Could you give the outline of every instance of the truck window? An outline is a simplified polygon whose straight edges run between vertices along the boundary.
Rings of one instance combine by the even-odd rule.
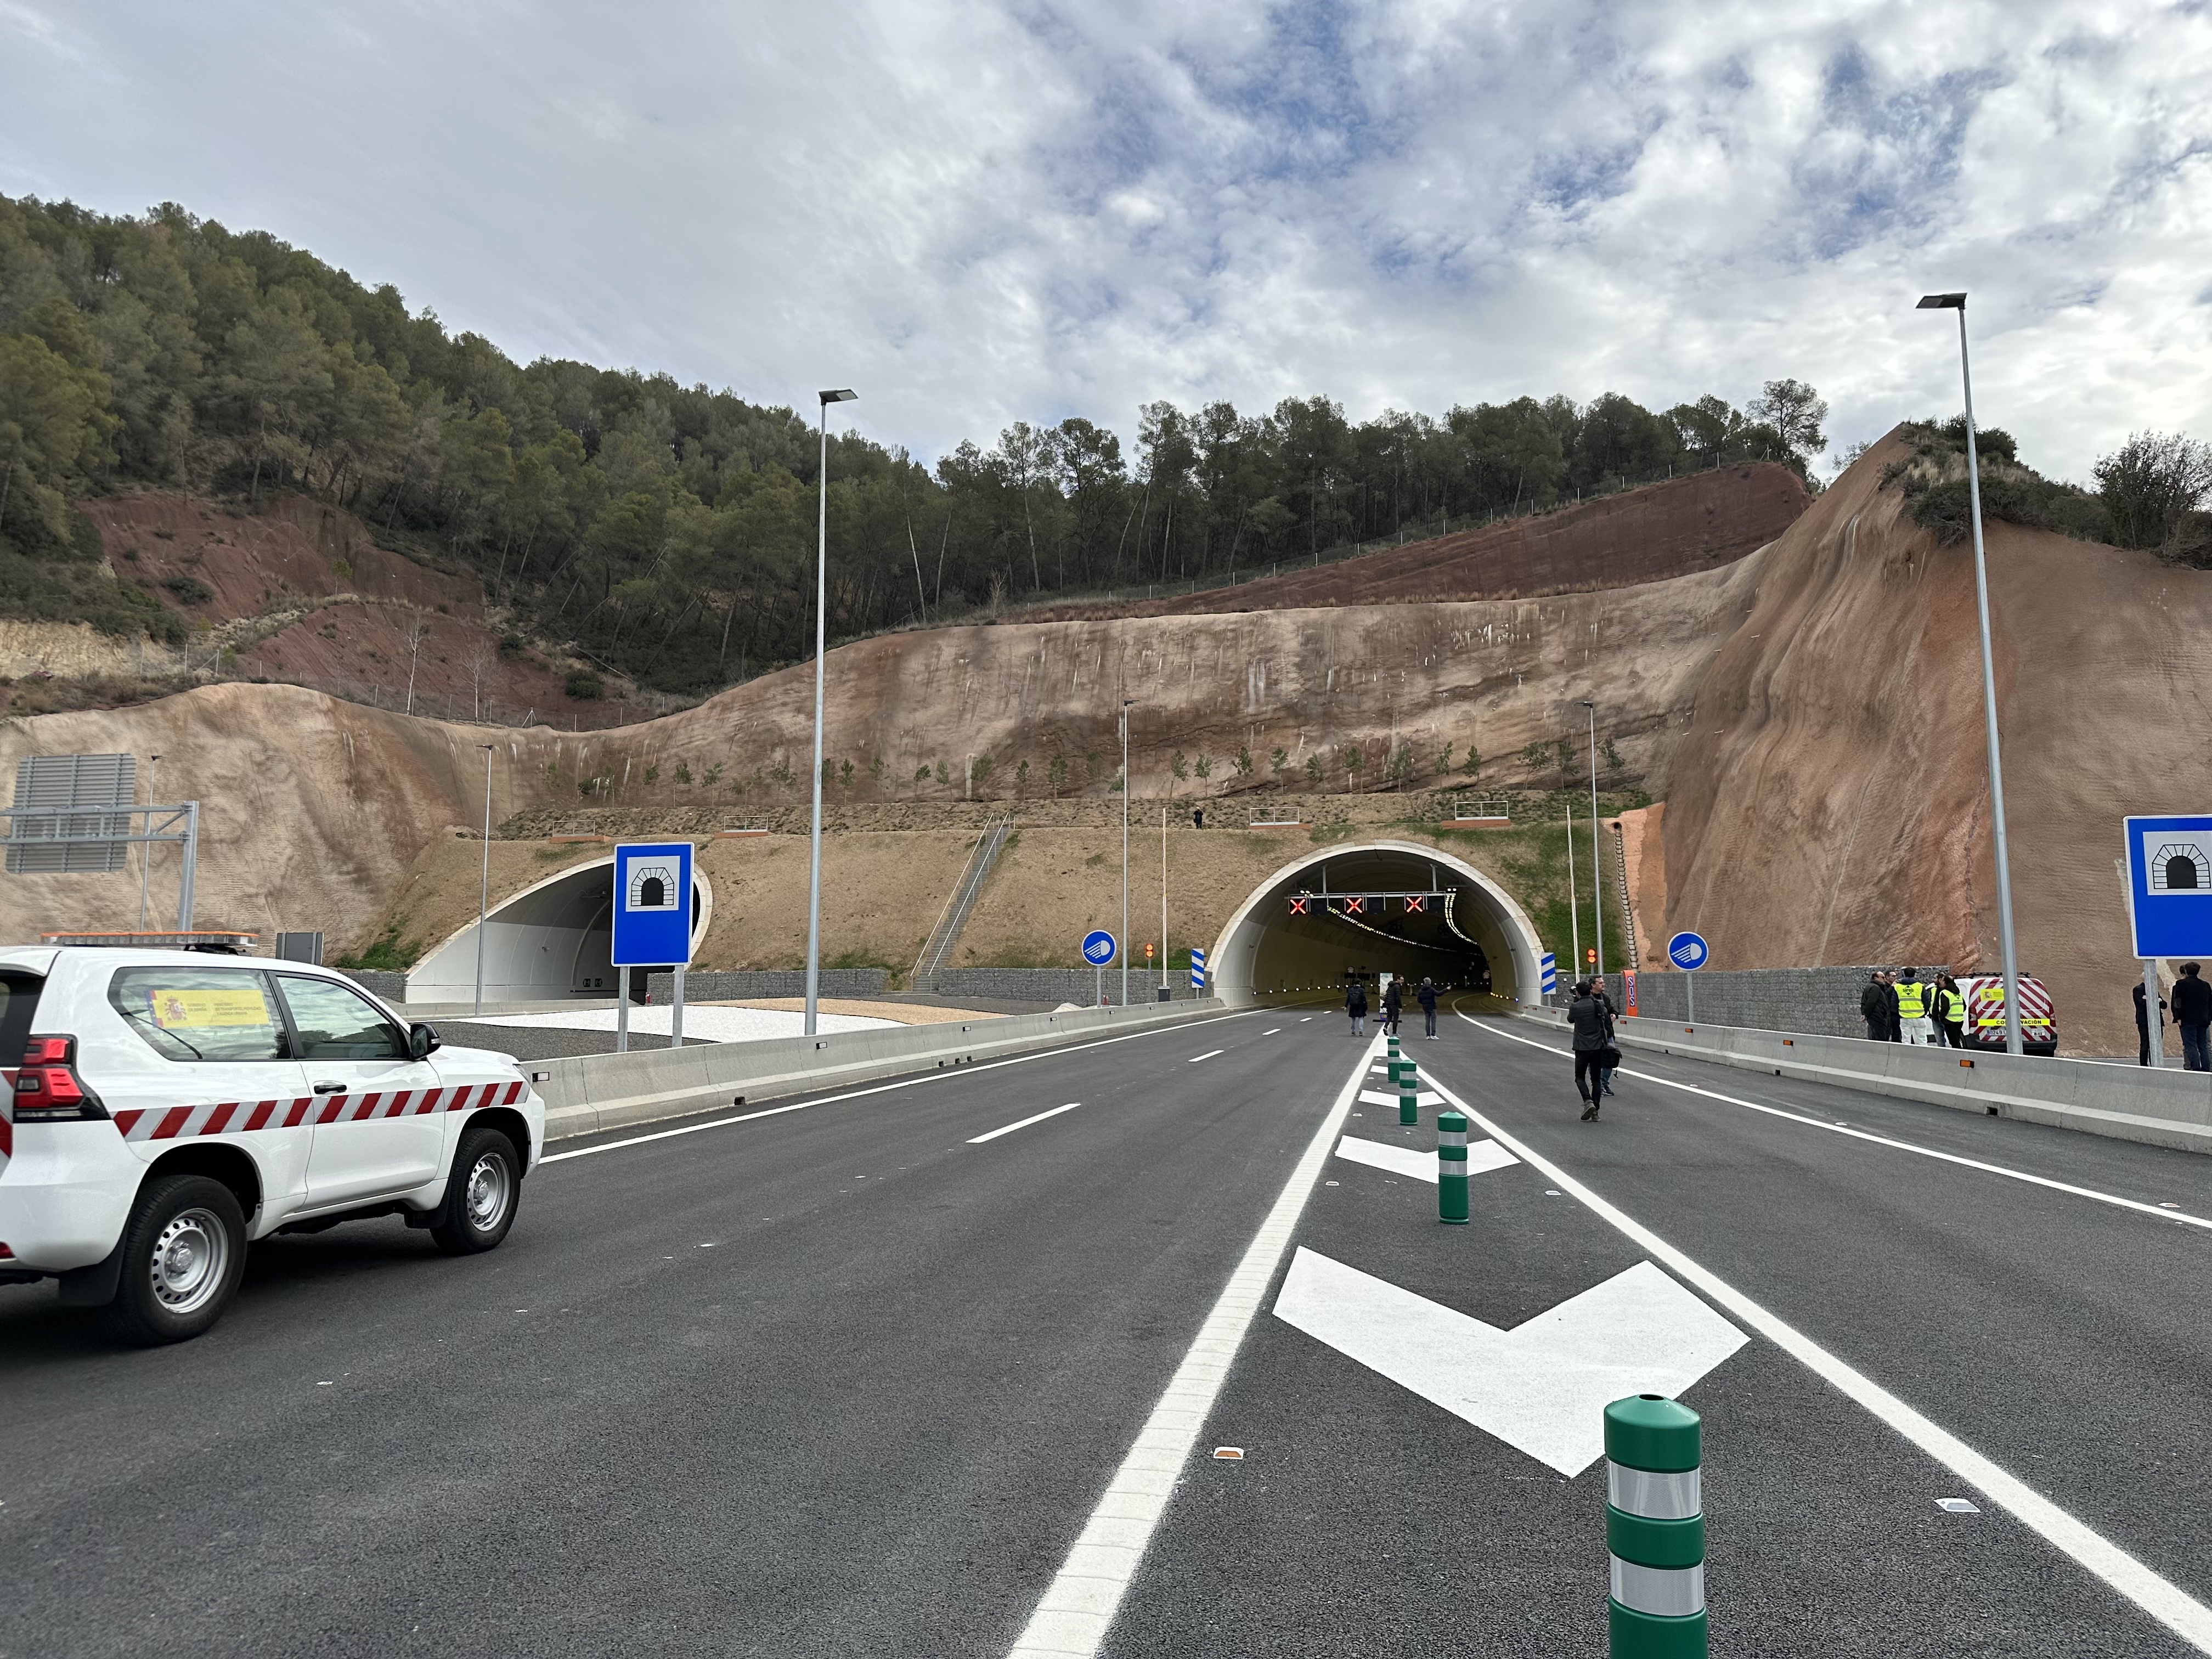
[[[410,1058],[405,1037],[371,1002],[349,988],[330,981],[289,974],[278,975],[301,1045],[301,1060],[404,1060]]]
[[[166,1059],[181,1061],[249,1061],[289,1059],[286,1032],[270,991],[266,975],[254,969],[147,967],[118,969],[109,983],[108,1000],[138,1037]]]

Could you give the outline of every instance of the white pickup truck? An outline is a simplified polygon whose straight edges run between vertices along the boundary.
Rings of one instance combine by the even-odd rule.
[[[495,1249],[514,1223],[522,1181],[543,1151],[544,1105],[508,1055],[442,1046],[429,1025],[409,1024],[340,974],[305,964],[168,951],[89,947],[0,949],[0,1284],[57,1277],[64,1304],[103,1307],[118,1334],[145,1344],[185,1340],[212,1326],[240,1284],[248,1243],[276,1231],[315,1231],[349,1219],[400,1214],[453,1255]]]

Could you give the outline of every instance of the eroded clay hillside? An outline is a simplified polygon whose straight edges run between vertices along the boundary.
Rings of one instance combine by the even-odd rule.
[[[1141,796],[1213,794],[1278,780],[1305,790],[1314,760],[1328,789],[1376,785],[1388,756],[1403,750],[1427,783],[1449,744],[1457,781],[1470,744],[1482,757],[1475,783],[1549,786],[1561,780],[1554,744],[1581,730],[1580,697],[1600,698],[1622,773],[1662,793],[1694,685],[1743,613],[1757,565],[1747,562],[1665,583],[1542,599],[967,628],[884,636],[836,650],[829,659],[827,749],[836,802],[951,802],[971,793],[1008,802],[1110,788],[1120,702],[1133,699],[1132,775]],[[293,687],[221,684],[126,709],[53,715],[0,723],[0,768],[27,753],[161,752],[161,794],[206,803],[200,917],[257,927],[320,927],[343,945],[361,942],[400,873],[432,838],[481,818],[483,751],[490,744],[494,819],[581,805],[690,808],[735,825],[804,799],[811,704],[811,671],[803,667],[750,683],[681,714],[611,732],[565,734],[413,720]],[[111,926],[136,920],[137,882],[123,876],[14,878],[0,887],[0,936],[23,940],[42,927]],[[988,775],[971,784],[970,757],[991,759]],[[1347,772],[1351,748],[1362,750],[1364,777]]]
[[[1996,964],[1997,928],[1971,546],[1944,547],[1906,515],[1899,491],[1881,486],[1883,469],[1907,452],[1893,439],[1875,447],[1747,570],[1748,613],[1702,672],[1693,720],[1673,757],[1663,825],[1665,920],[1706,933],[1720,968],[1862,963]],[[2056,996],[2067,1051],[2118,1053],[2132,1048],[2130,956],[2119,858],[2124,814],[2203,811],[2207,787],[2204,735],[2212,700],[2212,576],[2136,553],[1992,521],[1987,540],[2015,907],[2022,969],[2045,978]]]

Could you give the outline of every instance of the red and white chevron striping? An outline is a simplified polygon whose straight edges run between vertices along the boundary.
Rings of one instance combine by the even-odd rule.
[[[315,1126],[510,1104],[520,1099],[525,1085],[520,1082],[357,1095],[342,1094],[278,1101],[216,1103],[159,1109],[118,1110],[112,1118],[126,1140],[144,1141]]]

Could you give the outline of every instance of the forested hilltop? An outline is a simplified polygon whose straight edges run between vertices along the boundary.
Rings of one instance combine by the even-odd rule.
[[[70,501],[137,487],[180,489],[250,504],[289,491],[347,507],[401,550],[480,576],[511,633],[550,640],[653,689],[695,694],[800,658],[809,649],[817,451],[811,416],[654,374],[548,359],[520,367],[482,336],[462,333],[264,232],[234,233],[169,204],[136,219],[0,197],[0,615],[91,622],[110,633],[175,635],[176,612],[100,568],[99,538]],[[1090,419],[1010,427],[989,449],[965,441],[932,469],[862,438],[833,438],[830,454],[830,632],[836,638],[1031,599],[1248,570],[1359,541],[1533,508],[1694,466],[1771,459],[1804,471],[1826,410],[1808,386],[1780,380],[1744,411],[1711,395],[1656,413],[1616,394],[1580,406],[1561,395],[1352,422],[1326,396],[1285,399],[1264,416],[1156,403],[1143,409],[1135,455]]]

